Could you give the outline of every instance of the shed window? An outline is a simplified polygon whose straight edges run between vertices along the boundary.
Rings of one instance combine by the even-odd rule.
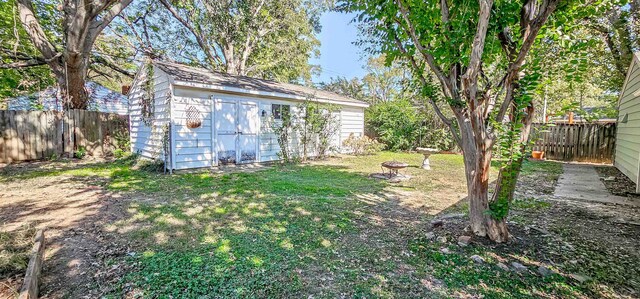
[[[289,116],[290,112],[290,105],[272,104],[272,115],[274,119],[279,120],[283,119],[283,117]]]

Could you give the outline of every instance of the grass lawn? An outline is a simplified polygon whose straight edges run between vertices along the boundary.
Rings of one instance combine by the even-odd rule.
[[[487,298],[599,297],[589,285],[576,283],[561,275],[540,276],[535,273],[541,257],[528,248],[477,244],[465,247],[456,245],[456,236],[464,234],[464,226],[454,227],[438,241],[427,238],[425,234],[432,229],[430,221],[436,213],[465,212],[466,204],[460,201],[466,193],[462,157],[458,155],[433,155],[431,161],[432,171],[421,170],[422,155],[384,152],[374,156],[347,157],[302,165],[274,166],[263,171],[214,174],[208,172],[162,175],[136,169],[129,160],[76,167],[32,170],[0,176],[0,182],[51,176],[65,176],[91,178],[90,182],[113,192],[128,194],[131,198],[126,207],[126,215],[106,225],[103,229],[128,243],[131,249],[128,254],[107,258],[105,267],[124,268],[121,278],[108,283],[106,296],[116,298],[123,296],[153,298],[187,297],[192,298],[294,298],[307,297],[322,298],[353,297],[357,298],[472,297],[483,295]],[[526,162],[522,181],[533,180],[543,183],[540,192],[545,193],[544,186],[551,186],[561,172],[560,164],[544,162]],[[393,159],[407,162],[411,165],[405,172],[414,178],[406,182],[391,184],[367,177],[371,172],[380,172],[380,162]],[[532,198],[515,202],[516,216],[531,210],[549,209],[549,205]],[[508,264],[515,260],[530,267],[530,273],[519,273],[499,269],[497,262]],[[470,259],[473,254],[485,258],[485,263],[479,264]]]

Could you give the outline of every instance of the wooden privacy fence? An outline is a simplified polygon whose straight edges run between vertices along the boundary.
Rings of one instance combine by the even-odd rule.
[[[123,116],[93,111],[79,110],[69,110],[64,112],[52,111],[11,111],[5,110],[0,112],[0,163],[9,163],[17,161],[35,160],[60,156],[72,157],[75,151],[84,148],[87,155],[100,156],[109,154],[117,148],[125,146],[129,139],[128,116]]]
[[[615,147],[616,123],[593,123],[563,124],[534,124],[532,137],[535,142],[532,150],[545,152],[545,157],[549,159],[565,161],[574,161],[604,163],[612,163]]]

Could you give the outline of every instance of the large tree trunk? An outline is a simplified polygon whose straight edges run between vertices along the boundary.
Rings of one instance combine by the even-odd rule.
[[[475,140],[473,129],[469,123],[463,119],[457,119],[459,124],[464,163],[466,175],[469,206],[469,213],[471,229],[476,236],[487,236],[488,208],[488,197],[489,177],[491,157],[491,150],[484,146],[479,147]]]
[[[67,75],[65,85],[60,86],[62,93],[68,95],[68,104],[71,109],[86,109],[89,99],[85,87],[87,72],[87,62],[81,62],[80,64],[72,65],[67,65]]]

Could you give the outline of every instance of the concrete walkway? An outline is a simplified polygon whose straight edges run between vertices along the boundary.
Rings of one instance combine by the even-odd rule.
[[[563,173],[560,177],[554,193],[555,196],[571,199],[613,204],[630,205],[628,206],[640,207],[640,201],[635,201],[625,197],[613,195],[609,193],[604,184],[600,179],[593,165],[577,164],[563,164]]]

